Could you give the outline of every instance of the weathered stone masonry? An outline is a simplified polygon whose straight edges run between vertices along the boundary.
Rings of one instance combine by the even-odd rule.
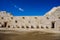
[[[36,30],[40,31],[53,32],[60,32],[60,6],[56,7],[55,7],[51,9],[52,10],[48,12],[43,16],[14,16],[9,13],[8,13],[5,11],[1,11],[0,14],[0,30],[15,30],[22,31],[20,30],[27,31]]]

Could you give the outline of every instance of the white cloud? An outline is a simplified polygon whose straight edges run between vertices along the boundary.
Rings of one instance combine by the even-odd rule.
[[[13,6],[18,9],[18,10],[23,12],[24,10],[21,8],[20,8],[16,5]]]
[[[18,9],[23,12],[24,10],[21,8]]]

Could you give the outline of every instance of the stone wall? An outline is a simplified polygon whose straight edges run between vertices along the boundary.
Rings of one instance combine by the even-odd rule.
[[[0,14],[0,29],[4,29],[2,28],[13,30],[13,29],[16,30],[20,30],[18,31],[23,30],[28,30],[26,31],[31,30],[38,30],[42,31],[40,30],[45,31],[50,31],[48,32],[53,31],[60,31],[60,7],[55,7],[52,9],[53,10],[48,12],[43,16],[14,16],[9,13],[8,13],[5,11],[1,11]]]

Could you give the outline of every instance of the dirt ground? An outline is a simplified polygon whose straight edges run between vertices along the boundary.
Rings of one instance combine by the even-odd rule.
[[[0,33],[0,40],[60,40],[60,34],[56,34],[44,33],[40,32],[42,33],[38,32],[27,32],[29,33],[25,33],[13,34],[8,34]]]

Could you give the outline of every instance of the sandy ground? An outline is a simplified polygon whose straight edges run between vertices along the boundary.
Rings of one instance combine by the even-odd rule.
[[[48,33],[36,32],[29,32],[27,33],[23,32],[25,33],[21,33],[15,34],[17,33],[12,34],[8,34],[7,32],[7,34],[3,33],[0,33],[0,40],[60,40],[60,34],[52,34]]]

